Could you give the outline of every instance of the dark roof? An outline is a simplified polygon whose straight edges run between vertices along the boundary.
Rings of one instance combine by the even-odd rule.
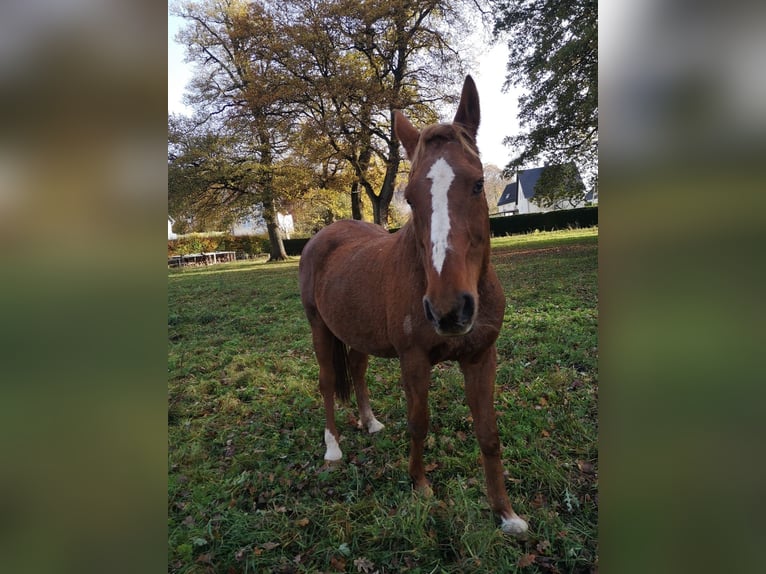
[[[509,203],[513,203],[517,202],[517,193],[518,191],[516,182],[508,184],[504,189],[500,197],[497,204],[499,206],[504,205]]]
[[[542,173],[548,166],[545,166],[517,171],[517,182],[507,185],[498,201],[497,205],[499,206],[518,201],[518,185],[520,184],[522,192],[527,199],[531,199],[534,195],[534,189],[536,184]]]
[[[534,195],[535,186],[542,173],[545,169],[545,167],[540,167],[519,171],[518,178],[522,192],[527,199],[531,199]]]

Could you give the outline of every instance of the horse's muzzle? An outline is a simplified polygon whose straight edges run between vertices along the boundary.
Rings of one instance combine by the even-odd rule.
[[[452,308],[445,313],[440,313],[433,305],[426,295],[423,299],[423,304],[425,313],[427,320],[431,323],[438,334],[444,336],[460,336],[469,333],[473,327],[476,310],[476,304],[475,299],[470,293],[461,293]]]

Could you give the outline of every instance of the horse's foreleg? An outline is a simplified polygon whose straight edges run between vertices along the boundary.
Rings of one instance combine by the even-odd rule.
[[[353,381],[357,403],[360,415],[359,422],[359,428],[366,428],[370,434],[381,431],[385,426],[376,419],[370,406],[369,393],[365,378],[368,362],[368,355],[350,348],[349,353],[349,369]]]
[[[315,352],[319,367],[319,385],[324,404],[326,421],[324,435],[326,450],[324,459],[328,461],[337,461],[342,459],[342,452],[339,446],[339,435],[336,427],[334,407],[335,383],[336,379],[333,361],[333,335],[323,323],[312,324],[312,335]]]
[[[419,491],[429,496],[432,492],[430,484],[425,475],[423,460],[424,444],[429,424],[428,393],[430,381],[431,366],[426,357],[403,357],[401,361],[402,373],[402,380],[406,396],[408,423],[408,429],[410,436],[409,472],[415,488]]]
[[[514,512],[505,488],[501,458],[501,449],[494,405],[494,387],[496,367],[496,352],[494,346],[474,362],[462,361],[460,365],[465,378],[465,387],[466,397],[474,422],[474,428],[481,450],[488,496],[491,509],[501,516],[501,528],[509,534],[520,535],[524,534],[528,528],[527,523]]]

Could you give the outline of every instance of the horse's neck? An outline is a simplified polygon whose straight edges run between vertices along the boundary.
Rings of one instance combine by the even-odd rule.
[[[421,270],[423,265],[422,259],[421,246],[416,234],[416,231],[411,219],[397,232],[394,235],[394,239],[393,249],[400,264],[406,265],[414,270]]]

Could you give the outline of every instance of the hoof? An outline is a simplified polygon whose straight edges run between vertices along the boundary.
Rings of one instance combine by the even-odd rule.
[[[415,491],[421,496],[425,498],[429,498],[433,497],[434,493],[432,487],[429,483],[428,483],[415,487]]]
[[[384,429],[385,425],[379,422],[377,419],[373,418],[367,427],[369,434],[373,434],[378,432]]]
[[[329,430],[325,429],[325,436],[326,452],[324,456],[324,460],[330,462],[334,462],[338,461],[342,459],[342,452],[339,446],[337,441],[333,435]]]
[[[519,537],[525,536],[528,530],[528,524],[514,513],[508,518],[502,518],[501,528],[504,533]]]
[[[336,452],[332,452],[328,450],[324,456],[324,461],[329,463],[333,463],[338,462],[342,460],[342,452],[338,451]]]

